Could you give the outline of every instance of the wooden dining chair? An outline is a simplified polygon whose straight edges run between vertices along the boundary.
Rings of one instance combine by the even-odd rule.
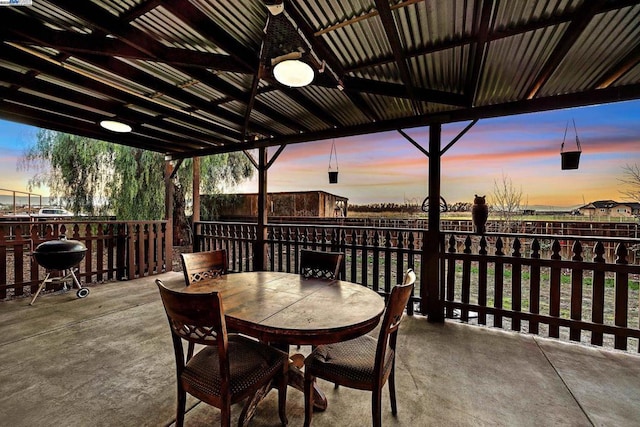
[[[377,427],[381,426],[381,396],[384,385],[388,379],[392,413],[395,417],[397,413],[395,386],[395,359],[397,335],[404,310],[412,293],[416,276],[410,268],[406,274],[402,285],[398,285],[393,288],[389,297],[377,339],[368,335],[344,342],[317,346],[305,360],[305,378],[304,382],[305,404],[305,417],[304,426],[309,427],[312,419],[313,405],[312,387],[316,378],[322,378],[335,384],[357,389],[372,391],[372,412],[373,426]]]
[[[181,253],[181,259],[186,285],[206,279],[218,277],[228,273],[228,259],[226,249],[217,250],[189,253]]]
[[[288,379],[288,354],[268,345],[241,335],[228,335],[221,296],[216,292],[201,294],[190,294],[174,291],[165,287],[161,280],[156,279],[171,331],[176,364],[177,386],[177,402],[176,427],[183,426],[187,393],[221,410],[221,426],[230,426],[231,405],[247,398],[251,399],[259,390],[268,391],[273,380],[277,383],[279,395],[279,414],[282,425],[287,425],[286,408],[286,395]],[[184,358],[183,341],[205,346],[201,350],[191,357]],[[245,414],[243,409],[241,420]]]
[[[344,254],[339,252],[333,252],[317,251],[306,249],[301,249],[300,254],[300,274],[304,277],[310,277],[324,279],[337,279],[344,256]]]

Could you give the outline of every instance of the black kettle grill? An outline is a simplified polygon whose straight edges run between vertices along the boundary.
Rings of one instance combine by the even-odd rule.
[[[33,255],[37,263],[48,271],[45,278],[34,295],[30,305],[34,303],[41,291],[47,283],[66,283],[71,279],[78,289],[76,293],[78,298],[85,298],[89,293],[89,289],[82,287],[75,274],[76,266],[84,259],[87,249],[85,245],[81,242],[76,240],[67,240],[65,235],[61,235],[59,239],[44,242],[38,245],[34,251]],[[68,271],[64,277],[60,277],[50,278],[51,270]]]

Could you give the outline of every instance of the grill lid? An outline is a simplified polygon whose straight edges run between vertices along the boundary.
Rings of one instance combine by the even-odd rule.
[[[33,255],[37,263],[44,268],[51,270],[66,270],[78,264],[84,257],[87,250],[86,246],[81,242],[74,240],[67,240],[66,236],[62,235],[59,240],[53,240],[41,243],[34,251]]]
[[[42,243],[37,246],[34,252],[42,254],[57,253],[75,253],[88,251],[86,247],[82,242],[75,240],[67,240],[65,235],[61,235],[59,239],[55,240],[47,241]]]

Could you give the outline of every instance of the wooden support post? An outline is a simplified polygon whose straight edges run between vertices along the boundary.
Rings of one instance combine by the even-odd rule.
[[[258,195],[257,218],[257,225],[256,240],[254,250],[254,270],[259,271],[266,271],[268,264],[267,237],[267,219],[268,215],[267,200],[267,147],[259,147],[258,172]]]
[[[440,268],[439,257],[441,236],[440,225],[440,192],[441,170],[441,124],[432,124],[429,129],[429,166],[428,185],[429,207],[428,229],[423,234],[423,261],[421,269],[421,285],[422,313],[428,316],[430,321],[439,322],[444,322],[444,307],[440,293]]]
[[[192,177],[193,185],[192,189],[193,195],[192,222],[191,226],[193,241],[192,243],[194,252],[202,250],[200,243],[198,240],[197,224],[200,220],[201,207],[200,200],[200,188],[201,166],[201,158],[197,156],[193,158],[193,166]]]
[[[201,212],[200,205],[200,188],[201,166],[201,157],[194,157],[193,160],[193,206],[192,225],[194,225],[193,229],[195,229],[195,223],[200,221],[200,216]]]
[[[168,159],[165,162],[165,172],[164,176],[165,182],[165,218],[166,222],[165,237],[165,271],[172,271],[173,267],[173,221],[174,199],[174,189],[172,181],[172,176],[175,169]]]

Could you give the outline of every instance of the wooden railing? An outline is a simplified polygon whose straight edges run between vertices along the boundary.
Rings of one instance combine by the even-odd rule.
[[[534,334],[613,347],[619,349],[640,351],[640,329],[638,287],[640,276],[639,256],[640,239],[534,234],[511,234],[489,233],[482,237],[469,232],[444,231],[442,242],[424,242],[440,246],[440,302],[447,318]],[[409,266],[419,274],[410,310],[421,310],[420,287],[423,229],[358,227],[330,225],[270,224],[268,228],[269,270],[297,272],[300,247],[345,252],[346,260],[342,273],[347,280],[365,285],[383,294],[387,293]],[[196,224],[194,250],[227,248],[231,270],[252,271],[253,244],[256,236],[256,225],[251,223],[201,222]]]
[[[345,260],[340,277],[367,286],[383,295],[388,295],[395,284],[401,282],[407,269],[412,268],[418,272],[421,264],[421,230],[402,228],[403,229],[333,226],[320,225],[306,226],[295,224],[270,224],[268,228],[268,238],[269,270],[298,273],[299,251],[303,248],[328,251],[337,251],[345,253]],[[235,271],[253,271],[253,246],[256,234],[256,225],[251,223],[227,222],[198,222],[195,228],[194,251],[226,248],[229,255],[229,269]],[[417,279],[408,308],[409,313],[413,315],[414,307],[420,308],[420,283]]]
[[[171,227],[167,228],[167,221],[131,221],[127,222],[111,221],[71,221],[62,220],[42,222],[0,222],[0,299],[24,295],[26,287],[32,294],[46,275],[45,270],[39,266],[31,254],[40,243],[65,235],[69,239],[79,240],[88,248],[83,261],[79,264],[77,275],[79,279],[87,283],[129,279],[170,271],[172,266]]]
[[[529,218],[513,220],[510,225],[508,233],[546,234],[557,235],[640,238],[640,224],[635,218],[619,218],[619,222],[611,222],[588,220],[540,220],[533,216]],[[380,228],[403,228],[424,229],[428,227],[428,218],[418,218],[350,217],[344,218],[302,217],[275,217],[269,216],[269,224],[286,224],[300,226],[310,226],[323,225]],[[450,231],[473,231],[473,225],[471,219],[441,219],[440,224],[441,230]],[[486,225],[487,232],[506,232],[504,222],[491,218]],[[249,223],[255,220],[247,216],[247,218],[227,219],[225,221]]]
[[[461,232],[446,232],[441,247],[443,273],[441,286],[446,316],[512,330],[574,341],[581,341],[602,346],[605,339],[609,341],[606,345],[625,350],[632,346],[640,352],[640,328],[638,290],[640,265],[628,261],[638,258],[629,249],[638,250],[640,239],[606,238],[578,236],[490,234],[482,236]]]

